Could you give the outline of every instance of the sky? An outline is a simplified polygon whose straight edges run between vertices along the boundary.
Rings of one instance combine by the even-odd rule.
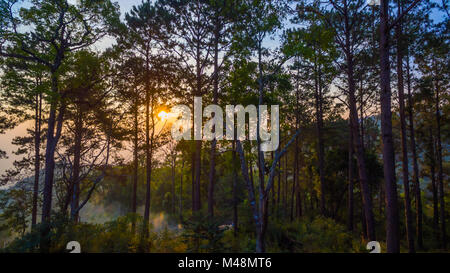
[[[32,128],[34,122],[30,121],[20,125],[14,129],[9,131],[5,134],[0,136],[0,149],[6,151],[9,157],[8,159],[0,159],[0,175],[2,175],[7,169],[11,168],[14,161],[15,160],[19,159],[19,157],[12,154],[12,152],[18,148],[10,144],[14,137],[20,135],[25,135],[27,128]],[[122,19],[126,13],[135,5],[139,5],[143,0],[118,0],[120,7]],[[96,47],[100,50],[109,47],[115,41],[110,38],[106,38],[99,43]],[[432,15],[432,18],[436,21],[441,21],[443,17],[442,13],[437,12]],[[276,45],[277,41],[271,41]],[[439,1],[441,0],[434,0]]]
[[[14,137],[20,135],[25,135],[28,128],[32,128],[34,122],[30,121],[22,124],[18,126],[14,129],[6,132],[6,134],[0,136],[0,150],[3,150],[7,152],[8,158],[6,159],[0,159],[0,175],[4,174],[5,171],[13,166],[13,162],[21,158],[11,153],[17,149],[17,147],[10,144]],[[120,0],[116,2],[118,2],[120,6],[122,18],[124,17],[125,13],[131,10],[132,6],[140,4],[143,0]],[[110,39],[105,39],[102,43],[101,48],[106,48],[114,41]]]
[[[141,0],[121,0],[117,1],[119,4],[121,9],[122,17],[127,11],[131,10],[131,8],[132,6],[140,4],[143,1]]]

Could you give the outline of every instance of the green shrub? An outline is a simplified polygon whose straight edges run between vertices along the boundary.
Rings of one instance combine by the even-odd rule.
[[[326,253],[330,252],[337,253],[359,252],[362,249],[354,247],[362,244],[352,244],[355,240],[350,233],[347,232],[345,227],[328,218],[318,217],[311,221],[303,220],[290,223],[282,222],[275,222],[269,223],[267,234],[267,248],[269,252],[289,252],[312,253]]]
[[[224,230],[219,228],[221,221],[214,219],[210,219],[209,217],[198,214],[196,214],[184,223],[183,227],[183,231],[182,235],[184,243],[188,246],[187,250],[188,252],[203,253],[210,253],[225,252],[226,250],[225,246],[222,240],[224,236]]]

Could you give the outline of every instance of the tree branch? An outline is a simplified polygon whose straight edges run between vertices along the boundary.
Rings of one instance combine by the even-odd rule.
[[[423,0],[415,0],[402,14],[397,17],[391,25],[389,25],[388,30],[390,30],[394,28],[402,19],[405,15],[421,1]]]

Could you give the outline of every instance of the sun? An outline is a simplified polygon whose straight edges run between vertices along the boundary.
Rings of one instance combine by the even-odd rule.
[[[162,120],[166,120],[168,118],[169,114],[164,111],[161,111],[158,115],[158,117]]]

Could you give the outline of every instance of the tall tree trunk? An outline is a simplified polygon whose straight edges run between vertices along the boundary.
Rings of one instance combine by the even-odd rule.
[[[437,130],[436,134],[437,142],[437,153],[438,165],[439,169],[438,174],[439,192],[441,224],[441,235],[442,249],[446,249],[447,244],[446,231],[445,202],[444,198],[445,196],[443,176],[442,150],[441,135],[441,126],[440,103],[440,85],[436,82],[435,90],[436,92],[436,99],[435,103],[436,105],[436,118]]]
[[[417,236],[418,246],[420,249],[424,249],[423,242],[423,216],[421,194],[421,190],[419,180],[419,171],[417,155],[416,148],[415,133],[413,115],[413,104],[411,90],[411,77],[410,73],[409,52],[407,55],[407,63],[406,67],[407,71],[407,78],[408,100],[408,110],[409,122],[410,140],[410,144],[412,153],[413,165],[413,177],[415,193],[416,217]]]
[[[314,207],[315,191],[313,185],[313,179],[312,168],[310,165],[308,168],[308,176],[310,187],[310,194],[309,198],[310,204],[310,208],[311,212],[314,211]]]
[[[184,222],[183,221],[183,184],[184,166],[184,160],[182,160],[182,165],[180,179],[180,186],[179,203],[179,215],[180,223]]]
[[[216,147],[216,141],[215,139],[211,142],[210,161],[209,184],[208,187],[208,213],[209,217],[213,217],[214,215],[214,194],[215,174],[215,167]]]
[[[364,102],[362,81],[361,79],[360,93],[360,97],[359,95],[360,101],[360,121],[361,119],[360,126],[361,144],[364,152],[365,154],[365,131],[364,122],[365,118],[364,113]]]
[[[366,239],[368,239],[367,224],[367,220],[364,207],[364,197],[362,193],[362,191],[360,188],[361,202],[361,225],[363,233],[363,237]]]
[[[350,128],[349,139],[349,143],[348,148],[349,146],[348,161],[348,214],[347,225],[349,231],[353,231],[354,225],[353,220],[354,222],[354,182],[353,173],[354,175],[353,156],[354,152],[353,151],[353,135],[351,131],[351,121],[349,121]]]
[[[300,175],[301,166],[303,166],[304,160],[303,160],[301,148],[298,145],[298,143],[296,143],[296,151],[299,155],[300,158],[298,159],[297,172],[297,181],[296,186],[297,184],[296,191],[296,216],[298,219],[302,217],[303,216],[302,199],[300,184],[299,173]]]
[[[301,217],[303,213],[302,209],[299,178],[299,174],[300,170],[299,165],[299,143],[298,138],[295,139],[294,156],[294,182],[296,194],[296,217],[299,218]],[[295,102],[295,131],[298,132],[300,125],[300,93],[299,76],[300,72],[298,67],[297,72],[297,77],[295,97],[296,101]],[[299,62],[299,57],[296,61]]]
[[[276,212],[278,218],[279,217],[281,196],[281,185],[282,181],[281,174],[281,159],[280,162],[278,164],[278,172],[277,189],[277,197],[276,204],[277,208]]]
[[[146,127],[145,153],[146,161],[146,188],[145,203],[144,212],[143,235],[145,239],[148,235],[148,227],[149,223],[148,223],[150,216],[150,209],[151,187],[151,160],[150,155],[151,157],[150,148],[150,140],[149,109],[149,104],[147,99],[146,108]]]
[[[233,212],[233,224],[234,234],[235,238],[237,236],[238,228],[238,222],[237,193],[237,178],[238,180],[237,171],[237,167],[236,165],[238,161],[236,153],[236,141],[233,141],[232,146],[232,164],[233,169],[232,188],[232,192]]]
[[[296,218],[298,219],[302,217],[303,216],[302,203],[300,187],[299,173],[300,169],[300,165],[297,165],[297,170],[296,195]],[[301,163],[299,159],[299,164],[301,164]]]
[[[358,117],[356,105],[355,89],[353,61],[353,57],[351,54],[347,54],[347,59],[348,69],[347,73],[349,85],[349,99],[350,115],[352,130],[352,134],[354,145],[356,148],[355,153],[357,160],[359,179],[361,188],[361,192],[363,197],[363,206],[366,220],[367,232],[368,236],[371,241],[375,241],[375,223],[373,213],[373,209],[370,188],[368,184],[368,179],[363,144],[360,135]]]
[[[78,206],[79,208],[80,182],[80,176],[81,148],[83,133],[83,116],[82,109],[77,109],[77,115],[75,119],[75,129],[74,150],[73,169],[72,182],[71,184],[73,188],[72,192],[71,205],[71,220],[75,223],[77,223],[79,218],[79,213]]]
[[[252,211],[254,222],[255,220],[256,242],[256,252],[261,253],[264,246],[264,236],[261,235],[261,217],[259,209],[256,200],[253,181],[250,179],[249,174],[248,166],[242,146],[241,141],[236,141],[236,149],[239,154],[242,176],[245,182],[248,193],[248,197]],[[252,173],[251,169],[249,173]]]
[[[219,65],[218,61],[219,57],[219,41],[221,33],[221,27],[218,15],[218,11],[216,10],[215,24],[214,35],[214,61],[213,84],[213,102],[216,106],[218,103],[219,75]],[[215,164],[216,152],[216,145],[217,141],[215,137],[211,143],[210,162],[209,184],[208,191],[208,213],[210,217],[214,217],[214,195],[215,173],[215,168],[216,162]],[[212,132],[215,134],[215,125]]]
[[[286,216],[287,210],[287,206],[288,184],[287,179],[288,181],[288,166],[287,164],[288,160],[288,156],[285,157],[284,166],[284,174],[283,197],[283,210]]]
[[[436,170],[435,172],[436,165],[435,148],[436,144],[434,139],[433,134],[432,126],[431,125],[429,131],[430,136],[429,140],[430,166],[430,172],[432,189],[433,203],[433,228],[435,237],[438,242],[440,241],[439,220],[439,207],[438,186],[436,183]]]
[[[260,215],[262,215],[262,220],[261,224],[260,231],[257,235],[256,248],[256,252],[259,253],[265,253],[266,251],[265,236],[267,230],[268,220],[268,207],[269,205],[268,198],[262,198],[260,197],[260,208]]]
[[[62,126],[65,110],[65,106],[64,101],[60,103],[58,114],[57,113],[58,103],[54,101],[51,103],[48,121],[47,139],[45,157],[45,173],[43,197],[42,216],[42,222],[43,226],[41,232],[41,242],[40,247],[42,252],[48,252],[50,248],[50,238],[49,238],[53,189],[55,162],[54,157],[57,145],[61,134]],[[52,70],[51,79],[52,93],[56,96],[58,93],[58,77],[56,72]]]
[[[191,168],[191,192],[192,208],[192,212],[194,212],[196,210],[194,209],[196,205],[195,204],[195,153],[195,142],[196,141],[192,142],[192,149]]]
[[[290,221],[292,222],[294,218],[295,195],[297,183],[297,179],[296,175],[297,171],[296,156],[298,156],[294,154],[294,159],[292,168],[293,170],[293,175],[292,186],[290,204]],[[296,152],[294,149],[294,153]]]
[[[258,118],[257,125],[257,143],[258,177],[259,183],[258,187],[259,193],[259,207],[260,225],[256,240],[256,253],[265,253],[265,234],[268,218],[268,200],[265,195],[266,195],[265,188],[265,164],[264,153],[261,149],[260,128],[261,128],[260,111],[259,107],[257,107],[257,114]],[[258,104],[263,106],[264,81],[263,77],[262,58],[262,39],[258,43],[258,78],[258,89],[259,97]]]
[[[370,188],[368,184],[368,180],[364,149],[361,136],[360,135],[356,96],[356,88],[354,74],[354,64],[352,46],[354,42],[351,35],[352,31],[349,21],[348,5],[346,0],[343,1],[343,10],[345,29],[345,42],[342,46],[345,54],[347,67],[346,71],[348,84],[348,101],[350,110],[351,130],[355,148],[355,153],[357,160],[357,164],[362,197],[363,197],[363,205],[366,222],[368,236],[371,241],[375,241],[375,222],[373,214],[373,209]]]
[[[175,155],[171,155],[173,156],[172,159],[171,168],[172,174],[171,172],[172,180],[172,212],[174,215],[176,210],[175,197],[175,171],[176,159]]]
[[[138,101],[139,100],[135,99],[133,113],[134,118],[133,123],[134,127],[133,134],[133,177],[132,200],[132,211],[133,215],[136,215],[137,211],[137,196],[138,176],[138,170],[139,166],[138,157],[138,148],[139,150],[138,141],[138,135],[139,131],[138,127],[139,123],[138,116]],[[136,233],[135,232],[136,225],[136,221],[135,217],[133,217],[132,226],[132,234]]]
[[[143,239],[148,238],[149,232],[150,209],[151,199],[151,187],[152,167],[152,163],[153,137],[154,125],[151,129],[150,118],[153,122],[153,110],[152,99],[153,95],[151,94],[150,85],[150,76],[149,57],[147,57],[146,62],[146,80],[145,87],[146,91],[145,96],[145,128],[146,132],[145,137],[145,146],[146,168],[146,192],[144,212],[143,234]],[[147,49],[146,56],[149,56],[149,49]],[[152,133],[150,132],[152,129]]]
[[[326,216],[325,197],[325,192],[324,169],[324,155],[323,132],[323,123],[322,100],[321,71],[320,65],[317,60],[317,56],[316,55],[314,64],[315,70],[315,79],[314,77],[315,84],[315,88],[316,122],[316,127],[318,139],[318,151],[319,171],[320,187],[321,191],[320,196],[320,208],[322,216]]]
[[[249,199],[254,211],[254,216],[257,230],[256,235],[256,253],[264,253],[266,249],[265,246],[265,235],[267,230],[269,210],[269,194],[273,184],[273,180],[275,176],[275,169],[276,164],[287,151],[288,147],[294,142],[293,138],[280,153],[276,157],[270,169],[267,186],[265,184],[265,164],[264,153],[261,149],[260,128],[260,112],[258,107],[257,137],[258,166],[259,180],[259,201],[257,206],[255,202],[253,185],[250,185],[245,164],[244,154],[240,142],[237,143],[238,149],[241,159],[241,163],[243,174],[249,188]],[[260,39],[258,43],[258,67],[259,77],[258,81],[259,89],[259,105],[263,105],[264,82],[263,78],[262,57],[262,39]],[[295,133],[295,141],[298,136],[298,132]]]
[[[399,104],[401,131],[402,164],[402,170],[404,190],[405,196],[404,200],[405,206],[405,214],[406,230],[409,252],[410,253],[415,253],[414,231],[411,207],[410,190],[409,181],[408,158],[406,127],[404,88],[403,67],[403,48],[401,44],[402,34],[402,24],[403,23],[399,22],[396,27],[397,51],[397,84]],[[398,8],[398,17],[401,13],[401,5],[399,1]]]
[[[275,183],[274,183],[271,188],[270,190],[270,194],[272,203],[271,210],[271,214],[274,214],[275,204]],[[273,162],[274,158],[274,152],[271,152],[271,159]]]
[[[383,216],[383,207],[384,201],[383,188],[383,184],[380,184],[379,199],[379,212],[380,216]]]
[[[195,171],[194,192],[194,206],[193,211],[199,211],[201,208],[201,198],[200,194],[201,176],[201,157],[202,141],[200,140],[196,140],[195,143],[195,148],[196,146],[195,153]]]
[[[201,158],[202,140],[194,140],[195,144],[195,151],[194,149],[195,157],[195,168],[194,172],[195,176],[194,189],[194,203],[193,212],[199,211],[201,208],[200,186],[201,182]],[[202,96],[202,84],[201,61],[201,41],[198,39],[196,47],[196,85],[195,96]],[[201,131],[199,128],[199,133],[197,136],[195,125],[194,126],[194,136],[201,137]]]
[[[259,183],[259,191],[258,202],[256,202],[254,187],[249,178],[247,165],[244,152],[240,141],[237,141],[237,152],[239,153],[241,165],[242,174],[247,187],[249,202],[252,210],[256,228],[256,252],[261,253],[265,252],[265,235],[267,230],[269,206],[269,194],[272,187],[275,174],[275,167],[277,163],[286,152],[288,148],[293,142],[293,138],[280,153],[276,157],[270,169],[267,185]],[[298,131],[294,137],[298,138]],[[260,162],[260,166],[264,166],[261,161]]]
[[[32,229],[34,229],[36,225],[37,221],[38,196],[39,192],[40,168],[40,163],[41,159],[40,155],[41,135],[42,106],[42,94],[37,94],[35,100],[35,127],[34,138],[35,150],[34,169],[35,177],[34,177],[32,209]]]
[[[254,174],[253,167],[253,162],[250,158],[249,161],[249,174],[252,187],[254,184],[254,177],[253,172]]]
[[[399,220],[398,203],[397,188],[395,174],[395,161],[392,128],[391,95],[390,79],[389,44],[389,0],[381,0],[380,5],[380,83],[381,91],[380,95],[381,111],[381,125],[383,148],[383,158],[386,201],[386,214],[387,222],[386,226],[387,232],[386,236],[387,244],[387,251],[390,253],[397,253],[400,251],[399,236]]]

